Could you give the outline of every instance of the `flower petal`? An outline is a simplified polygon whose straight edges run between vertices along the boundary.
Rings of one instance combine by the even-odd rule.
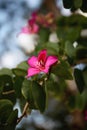
[[[36,67],[36,65],[38,61],[36,56],[32,56],[32,57],[28,59],[28,64],[32,67]]]
[[[45,67],[50,66],[57,62],[58,60],[59,59],[55,56],[48,56],[46,62]]]
[[[38,55],[38,61],[43,61],[45,63],[47,55],[47,50],[45,49],[41,51],[40,52]]]
[[[28,34],[29,33],[29,29],[28,26],[24,26],[26,27],[23,27],[20,33],[27,33]]]
[[[37,24],[33,24],[33,33],[38,33],[39,30],[39,26]]]
[[[45,67],[45,69],[41,72],[48,73],[49,71],[49,66]]]
[[[34,68],[30,68],[28,69],[28,73],[27,77],[30,77],[35,75],[41,72],[39,71],[41,70]]]

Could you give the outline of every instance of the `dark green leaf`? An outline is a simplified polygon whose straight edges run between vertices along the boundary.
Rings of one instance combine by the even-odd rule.
[[[71,111],[73,111],[79,109],[79,110],[83,110],[84,106],[84,101],[82,97],[78,92],[77,95],[75,95],[69,96],[68,103],[68,105]]]
[[[80,8],[82,5],[82,0],[74,0],[74,5],[76,9]]]
[[[1,99],[0,102],[0,122],[5,123],[12,111],[13,107],[13,105],[11,101],[6,99]]]
[[[61,27],[57,29],[57,35],[60,41],[62,42],[69,41],[73,42],[79,37],[81,29],[80,27],[67,27],[63,28],[65,27]]]
[[[79,47],[81,48],[77,48],[76,53],[76,58],[78,59],[82,59],[87,58],[87,47]]]
[[[63,4],[65,8],[71,8],[73,4],[73,0],[63,0]]]
[[[22,94],[27,101],[29,101],[30,106],[29,107],[31,108],[35,108],[34,101],[32,94],[32,82],[29,80],[25,79],[22,86],[22,91],[21,89],[22,93]]]
[[[9,117],[6,122],[7,122],[8,126],[10,124],[14,126],[15,124],[16,126],[18,115],[18,110],[17,109],[13,111],[12,111]]]
[[[87,66],[86,66],[82,73],[83,73],[84,83],[85,81],[85,86],[87,89]]]
[[[59,79],[57,76],[52,73],[51,74],[48,80],[47,81],[47,85],[46,83],[47,89],[50,93],[52,95],[57,98],[59,98],[63,97],[64,93],[65,93],[66,85],[65,81],[63,79]]]
[[[47,42],[45,46],[46,50],[47,48],[48,54],[54,55],[58,55],[59,50],[59,46],[58,43]]]
[[[83,110],[84,108],[84,101],[81,95],[78,93],[76,96],[76,108],[80,109],[78,110]]]
[[[21,96],[21,91],[22,85],[24,78],[22,77],[17,77],[15,78],[14,87],[13,85],[15,92],[16,95],[19,99]]]
[[[82,5],[80,9],[84,12],[87,12],[87,0],[83,0]]]
[[[82,71],[78,69],[74,69],[74,73],[75,79],[79,92],[81,93],[84,89],[85,84],[84,81],[82,74]]]
[[[8,75],[4,75],[0,76],[0,86],[3,86],[3,91],[8,91],[13,89],[13,85],[12,78]]]
[[[0,94],[1,92],[0,98],[8,99],[12,101],[14,104],[16,100],[15,93],[15,92],[13,88],[13,84],[12,77],[11,77],[8,75],[3,75],[1,76],[0,77],[0,91],[1,89]]]
[[[50,31],[49,33],[49,29],[45,28],[41,28],[39,31],[39,35],[40,35],[39,41],[40,43],[44,43],[48,41]]]
[[[82,98],[84,103],[84,108],[87,104],[87,89],[84,89],[84,90],[81,95]]]
[[[42,112],[44,112],[44,111],[46,107],[46,97],[45,86],[44,85],[40,86],[37,82],[34,81],[32,85],[32,92],[34,99],[36,105],[38,109]]]
[[[68,41],[65,43],[65,50],[66,54],[70,57],[74,57],[75,55],[75,49],[72,43]]]
[[[17,76],[23,76],[23,77],[27,75],[27,71],[22,69],[16,68],[11,70],[13,71],[13,73]]]
[[[55,65],[52,69],[52,73],[53,73],[59,77],[59,78],[66,79],[73,79],[72,74],[70,69],[71,69],[68,63],[64,61],[61,61],[61,63],[57,65]]]
[[[76,96],[72,95],[70,96],[69,96],[68,100],[68,104],[71,111],[73,111],[75,108],[76,103],[75,105],[76,102],[75,97]]]

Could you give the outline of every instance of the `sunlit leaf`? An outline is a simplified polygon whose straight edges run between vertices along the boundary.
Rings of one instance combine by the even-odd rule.
[[[0,68],[0,75],[7,75],[12,76],[13,75],[11,69],[6,68],[2,68],[1,70]]]
[[[17,68],[13,68],[15,69],[12,69],[13,73],[17,76],[21,76],[25,77],[27,75],[27,71],[22,69]]]
[[[27,71],[28,67],[29,67],[27,61],[25,61],[21,62],[21,63],[17,65],[17,68]]]

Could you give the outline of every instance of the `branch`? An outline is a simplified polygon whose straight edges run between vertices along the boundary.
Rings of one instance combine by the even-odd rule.
[[[7,95],[13,93],[15,93],[15,90],[9,90],[11,91],[2,92],[3,95]]]
[[[22,115],[18,118],[17,123],[17,124],[21,121],[24,116],[26,116],[27,110],[29,106],[29,103],[27,101],[24,107]]]

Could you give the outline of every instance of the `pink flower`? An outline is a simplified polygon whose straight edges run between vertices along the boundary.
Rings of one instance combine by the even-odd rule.
[[[32,18],[28,20],[28,25],[22,28],[22,29],[21,33],[34,34],[38,33],[39,29],[39,27],[36,23],[36,17],[35,19],[36,15],[37,14],[32,14]]]
[[[41,53],[38,54],[38,57],[34,56],[32,56],[32,57],[28,59],[28,63],[30,66],[29,70],[28,68],[28,73],[27,77],[29,77],[37,74],[41,72],[48,73],[51,66],[55,63],[57,63],[58,59],[56,56],[47,56],[47,50],[43,50],[39,52]]]
[[[27,34],[25,33],[30,34],[34,34],[38,33],[39,29],[39,26],[37,24],[33,23],[29,25],[22,28],[21,33],[24,33]]]

